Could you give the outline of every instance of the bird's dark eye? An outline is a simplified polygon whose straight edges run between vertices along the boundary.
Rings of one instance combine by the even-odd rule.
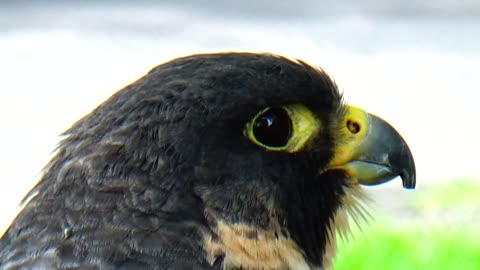
[[[284,109],[280,108],[270,108],[259,115],[255,118],[252,129],[253,134],[258,141],[259,142],[267,146],[274,147],[281,147],[287,144],[291,136],[292,129],[292,125],[290,117],[288,113]]]
[[[291,104],[279,107],[269,107],[259,112],[245,127],[244,134],[251,142],[269,151],[282,151],[292,153],[296,152],[303,148],[307,143],[321,128],[321,123],[312,111],[302,104]]]

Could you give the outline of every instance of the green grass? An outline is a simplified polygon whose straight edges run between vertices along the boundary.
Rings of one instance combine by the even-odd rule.
[[[389,269],[393,270],[416,269],[476,269],[480,269],[480,230],[465,228],[452,228],[430,225],[422,227],[406,227],[400,229],[397,225],[391,227],[387,224],[370,227],[361,233],[357,230],[354,234],[355,239],[348,242],[342,241],[339,245],[339,253],[333,268],[337,270],[368,269]]]
[[[436,185],[429,188],[424,191],[422,190],[418,190],[418,195],[411,205],[416,208],[427,211],[432,210],[440,210],[443,208],[450,208],[453,206],[461,205],[478,204],[480,197],[480,180],[464,180],[462,179]]]
[[[477,216],[480,200],[480,185],[478,181],[454,181],[420,190],[417,197],[409,203],[418,212],[420,217],[429,216],[438,216],[438,220],[429,218],[427,223],[421,220],[399,221],[384,216],[380,222],[363,226],[362,231],[353,228],[353,237],[348,241],[340,241],[338,255],[335,260],[333,269],[340,270],[383,269],[395,270],[406,269],[440,269],[445,270],[456,269],[480,269],[480,221],[473,222],[471,218]],[[449,212],[459,216],[449,220],[438,214]]]

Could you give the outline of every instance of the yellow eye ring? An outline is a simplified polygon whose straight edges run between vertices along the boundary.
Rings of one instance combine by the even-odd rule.
[[[311,111],[305,106],[301,104],[292,104],[279,107],[268,107],[258,113],[246,126],[244,130],[244,135],[254,143],[270,151],[282,151],[292,153],[296,152],[303,148],[314,134],[316,134],[321,127],[320,122]]]

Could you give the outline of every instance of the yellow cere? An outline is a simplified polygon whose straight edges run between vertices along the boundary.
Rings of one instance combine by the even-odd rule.
[[[272,151],[282,151],[290,153],[295,153],[302,149],[307,143],[321,128],[321,124],[317,117],[313,113],[312,111],[302,104],[292,104],[280,107],[286,111],[290,118],[292,127],[290,139],[288,141],[285,145],[278,147],[274,147],[263,144],[256,139],[253,133],[253,125],[258,116],[262,115],[266,111],[271,108],[267,108],[259,112],[247,125],[245,132],[247,137],[256,144],[261,146],[266,149]]]
[[[356,150],[363,138],[367,135],[369,128],[369,123],[368,114],[363,110],[359,108],[352,106],[348,106],[346,113],[342,122],[341,134],[337,138],[334,156],[329,165],[328,168],[330,168],[342,165],[351,160],[353,156],[357,155]]]

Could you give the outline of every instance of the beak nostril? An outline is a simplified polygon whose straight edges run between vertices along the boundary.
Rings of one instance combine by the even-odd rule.
[[[347,127],[349,131],[353,134],[357,134],[360,130],[360,125],[356,122],[350,119],[348,120],[347,121]]]

